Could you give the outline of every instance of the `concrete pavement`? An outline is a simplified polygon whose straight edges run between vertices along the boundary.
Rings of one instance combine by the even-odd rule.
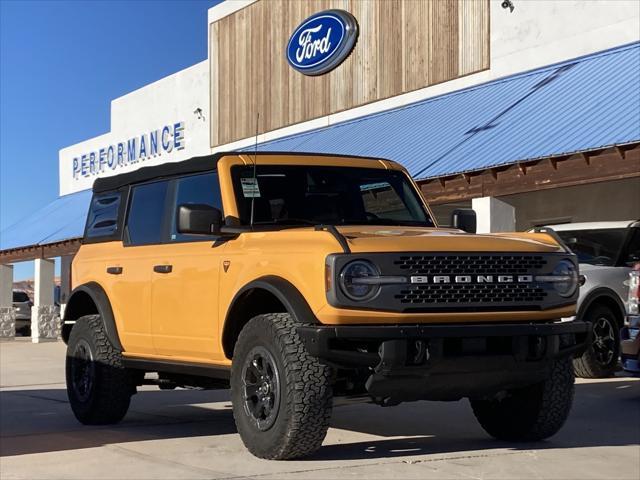
[[[639,479],[640,475],[640,380],[621,376],[608,380],[578,381],[574,408],[566,427],[550,440],[534,444],[511,445],[491,440],[478,425],[466,401],[450,403],[418,402],[385,409],[374,405],[354,405],[335,408],[330,432],[320,451],[309,459],[285,462],[266,461],[254,458],[244,448],[234,426],[228,391],[162,390],[146,386],[133,398],[130,412],[119,425],[104,427],[85,427],[76,422],[69,408],[64,383],[64,343],[33,344],[27,341],[0,342],[0,479],[23,479],[199,478],[222,479],[253,478],[265,479],[324,478],[490,479],[497,478],[589,479],[594,478]]]

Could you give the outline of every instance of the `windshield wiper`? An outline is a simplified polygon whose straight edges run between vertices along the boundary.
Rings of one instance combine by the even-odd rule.
[[[346,225],[379,226],[401,226],[424,227],[433,227],[433,225],[426,221],[421,221],[413,220],[415,221],[406,220],[402,221],[398,220],[386,219],[374,219],[372,220],[359,220],[353,221],[345,220],[342,224]]]
[[[297,218],[287,218],[285,219],[275,219],[268,221],[264,221],[254,222],[254,225],[305,225],[314,226],[319,223],[310,220]]]

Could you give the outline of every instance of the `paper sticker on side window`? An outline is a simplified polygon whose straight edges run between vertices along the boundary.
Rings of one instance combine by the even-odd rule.
[[[260,192],[258,183],[257,178],[241,178],[241,184],[244,198],[260,198]]]

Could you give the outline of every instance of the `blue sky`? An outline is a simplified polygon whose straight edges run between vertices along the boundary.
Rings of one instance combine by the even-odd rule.
[[[207,10],[219,0],[105,1],[22,1],[0,0],[0,231],[55,199],[58,194],[58,152],[61,148],[110,131],[110,101],[115,98],[205,59],[207,55]],[[32,267],[30,262],[17,265],[14,272],[15,279],[32,277]]]

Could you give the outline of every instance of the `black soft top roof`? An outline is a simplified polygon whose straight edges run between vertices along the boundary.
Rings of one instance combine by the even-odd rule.
[[[230,152],[222,152],[204,156],[194,157],[188,160],[165,163],[160,165],[143,167],[134,171],[112,176],[99,178],[94,181],[93,188],[93,193],[99,193],[116,190],[125,186],[150,180],[215,170],[219,159],[226,156],[247,155],[253,157],[254,153],[250,151],[232,151]],[[383,160],[372,157],[361,157],[353,155],[299,152],[269,152],[257,152],[258,157],[268,155],[322,156],[353,158],[362,158],[374,160]]]
[[[107,191],[113,191],[125,186],[150,180],[186,174],[215,170],[219,159],[229,153],[218,153],[211,155],[196,157],[183,161],[165,163],[160,165],[143,167],[133,171],[113,176],[99,178],[94,181],[93,188],[93,193],[99,193]]]

